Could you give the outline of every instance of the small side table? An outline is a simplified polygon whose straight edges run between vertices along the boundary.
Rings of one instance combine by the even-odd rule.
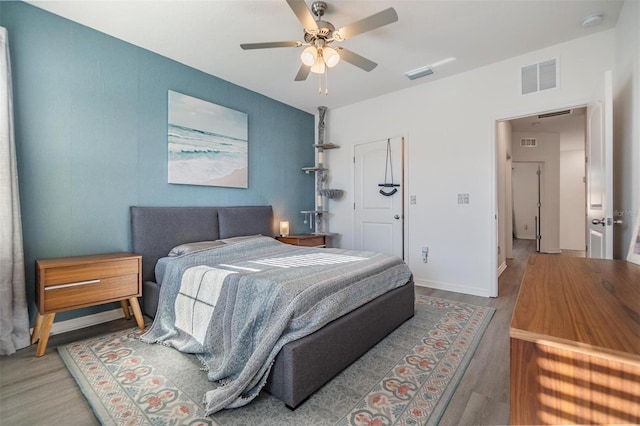
[[[279,241],[288,244],[300,246],[322,247],[326,247],[326,241],[324,235],[309,234],[296,234],[298,235],[279,236],[275,238]]]
[[[138,327],[144,329],[144,321],[137,298],[142,294],[141,266],[142,256],[130,253],[112,253],[106,254],[36,260],[36,267],[36,300],[38,311],[30,343],[38,342],[36,356],[40,357],[45,353],[52,324],[57,312],[120,301],[125,317],[130,318],[128,303],[132,308]]]

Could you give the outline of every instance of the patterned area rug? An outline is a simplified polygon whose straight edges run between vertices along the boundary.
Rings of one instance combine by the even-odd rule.
[[[265,392],[245,407],[218,412],[211,417],[205,417],[201,403],[205,391],[218,385],[208,381],[195,356],[184,354],[163,345],[148,345],[136,339],[140,331],[136,328],[109,334],[59,347],[59,353],[101,422],[110,425],[284,425],[410,425],[437,424],[464,373],[493,314],[494,309],[425,296],[417,296],[415,315],[294,410],[290,410],[281,402]]]

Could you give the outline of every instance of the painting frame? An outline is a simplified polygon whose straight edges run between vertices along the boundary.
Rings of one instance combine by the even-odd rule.
[[[632,230],[632,234],[627,256],[627,261],[640,265],[640,208],[636,215],[635,224]]]
[[[248,114],[188,95],[168,90],[167,137],[168,161],[167,180],[171,184],[197,185],[248,189],[249,159]]]

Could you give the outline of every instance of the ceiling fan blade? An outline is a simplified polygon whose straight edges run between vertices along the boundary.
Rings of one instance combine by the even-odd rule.
[[[298,47],[302,45],[302,43],[297,41],[286,41],[282,42],[276,42],[254,43],[249,43],[241,44],[240,47],[245,50],[256,49],[272,48],[287,47]]]
[[[350,63],[368,72],[372,71],[378,64],[370,60],[347,49],[341,48],[343,47],[338,47],[337,50],[342,60]]]
[[[303,27],[307,30],[317,30],[318,28],[317,24],[311,12],[304,1],[305,0],[287,0],[288,5],[293,11],[301,23]]]
[[[295,78],[295,81],[302,81],[306,80],[310,71],[311,67],[308,66],[304,64],[301,64],[301,66]]]
[[[393,8],[389,8],[368,17],[360,20],[338,30],[341,39],[348,39],[363,33],[392,23],[398,21],[398,16],[396,12]]]

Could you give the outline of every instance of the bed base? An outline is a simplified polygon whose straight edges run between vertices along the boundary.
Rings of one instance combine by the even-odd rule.
[[[295,409],[311,395],[361,356],[404,322],[413,316],[415,295],[413,281],[384,294],[353,311],[331,322],[321,329],[303,338],[284,345],[277,355],[265,388],[274,396],[285,403],[291,409]]]

